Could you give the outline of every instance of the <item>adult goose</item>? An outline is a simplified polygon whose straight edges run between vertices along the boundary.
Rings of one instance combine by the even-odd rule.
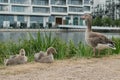
[[[115,46],[114,42],[106,37],[106,36],[102,34],[97,32],[93,32],[91,28],[92,24],[92,16],[89,14],[83,14],[85,15],[81,17],[84,19],[85,19],[86,26],[87,26],[85,34],[85,39],[88,45],[93,48],[94,55],[95,57],[96,49],[98,50],[98,56],[100,54],[100,50],[102,50],[108,48],[116,49]]]

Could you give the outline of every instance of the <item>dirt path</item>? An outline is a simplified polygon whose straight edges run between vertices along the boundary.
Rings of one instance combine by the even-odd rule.
[[[21,65],[5,67],[0,67],[0,80],[120,80],[120,56],[113,56],[111,57],[98,58],[90,59],[76,59],[78,60],[72,59],[67,60],[55,61],[55,62],[51,64],[47,64],[35,63],[36,62],[25,64],[26,65]]]

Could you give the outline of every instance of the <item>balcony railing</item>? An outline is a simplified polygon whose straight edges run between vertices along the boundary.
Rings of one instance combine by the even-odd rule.
[[[20,6],[12,6],[12,12],[28,12],[28,7]]]
[[[72,12],[83,12],[83,7],[69,7],[69,11]]]
[[[51,0],[51,4],[54,5],[66,5],[66,0]]]
[[[82,5],[82,0],[68,0],[68,4],[73,5]]]
[[[32,0],[32,4],[35,5],[49,5],[49,0]]]
[[[0,11],[8,11],[8,6],[0,5]]]
[[[84,0],[84,4],[90,4],[90,0]]]
[[[10,3],[22,4],[29,4],[29,1],[27,0],[10,0]]]
[[[8,0],[0,0],[0,3],[8,3]]]
[[[33,7],[33,12],[36,13],[50,13],[50,8],[38,7]]]
[[[82,11],[90,11],[90,6],[84,6],[84,10]]]
[[[52,12],[58,12],[67,13],[67,7],[52,7]]]

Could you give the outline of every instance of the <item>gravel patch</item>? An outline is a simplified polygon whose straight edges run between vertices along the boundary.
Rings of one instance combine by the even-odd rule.
[[[56,61],[53,63],[48,64],[42,63],[38,63],[34,62],[25,64],[24,65],[20,65],[4,67],[0,67],[0,80],[120,80],[120,56],[113,56],[111,57],[98,58],[86,59],[76,59],[60,60]]]

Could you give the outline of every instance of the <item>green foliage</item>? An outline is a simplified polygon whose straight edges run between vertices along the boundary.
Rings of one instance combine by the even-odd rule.
[[[113,25],[113,23],[112,19],[108,17],[105,17],[102,19],[103,23],[102,21],[103,25],[104,26],[109,26]]]
[[[78,45],[77,49],[77,53],[76,56],[79,57],[92,57],[93,52],[90,47],[89,47],[85,45],[80,42]]]
[[[119,54],[120,52],[120,38],[115,38],[113,37],[112,39],[115,43],[116,50],[112,50],[112,54]]]
[[[57,52],[57,54],[55,56],[56,59],[65,59],[68,51],[68,47],[66,43],[60,39],[58,38],[56,38],[56,41],[53,47],[55,47]]]
[[[86,58],[92,57],[93,52],[91,48],[87,46],[80,42],[78,43],[80,44],[76,45],[71,41],[68,42],[70,43],[66,43],[66,42],[62,40],[57,37],[52,38],[51,34],[52,33],[48,34],[41,35],[39,31],[37,34],[37,38],[35,38],[30,34],[29,33],[30,39],[25,39],[23,40],[19,39],[18,43],[12,42],[14,41],[4,42],[0,42],[0,64],[3,64],[4,59],[10,57],[8,56],[18,54],[20,49],[23,48],[24,48],[26,52],[26,56],[28,56],[28,60],[31,61],[35,60],[34,59],[34,55],[35,53],[40,51],[43,50],[41,51],[46,51],[47,48],[51,46],[55,48],[56,48],[57,54],[55,54],[55,59],[64,59],[74,57],[79,57],[77,58],[84,57],[88,57]],[[113,41],[115,41],[116,47],[118,49],[114,50],[109,49],[104,51],[103,50],[103,55],[104,55],[108,52],[110,54],[119,54],[120,52],[120,38],[113,38]]]
[[[120,26],[120,19],[116,19],[118,20],[114,20],[114,25],[118,27]]]
[[[70,58],[76,55],[77,53],[77,49],[74,43],[70,40],[68,46],[68,52],[67,57]]]
[[[95,17],[97,18],[93,19],[93,26],[102,26],[103,25],[102,20],[103,19],[99,17]]]
[[[97,16],[94,20],[93,18],[93,22],[92,25],[95,26],[115,26],[120,27],[120,19],[113,20],[109,17],[105,16],[107,17],[101,18]]]

